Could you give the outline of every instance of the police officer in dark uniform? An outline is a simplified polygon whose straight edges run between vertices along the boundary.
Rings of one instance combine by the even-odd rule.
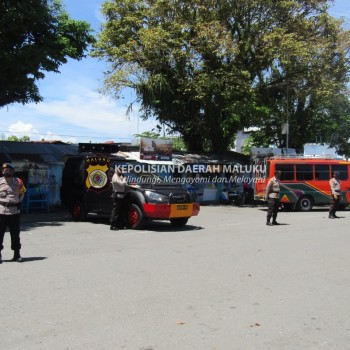
[[[21,179],[14,177],[14,166],[10,163],[4,163],[2,166],[2,171],[3,177],[0,177],[0,263],[2,263],[2,259],[1,252],[3,248],[3,240],[6,229],[8,226],[11,237],[11,249],[15,252],[12,261],[23,262],[20,253],[21,246],[20,237],[20,206],[26,190]]]
[[[276,220],[279,208],[280,202],[280,182],[281,172],[277,170],[276,172],[275,170],[275,176],[270,179],[267,185],[266,190],[266,195],[265,200],[268,201],[268,205],[267,220],[266,225],[270,226],[275,225],[279,225],[279,224]],[[272,224],[270,221],[272,217]]]

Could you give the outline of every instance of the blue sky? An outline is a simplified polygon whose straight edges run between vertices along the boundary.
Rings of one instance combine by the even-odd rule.
[[[130,142],[134,135],[146,131],[151,131],[157,124],[156,120],[142,121],[138,116],[136,107],[131,115],[125,116],[128,103],[133,97],[131,93],[125,94],[124,99],[114,100],[110,97],[102,95],[97,91],[103,86],[103,72],[107,68],[105,63],[92,58],[87,58],[80,61],[70,61],[65,65],[61,66],[60,74],[46,74],[46,78],[39,82],[39,89],[44,99],[43,103],[26,105],[14,104],[0,109],[0,134],[2,139],[12,135],[20,137],[27,135],[33,140],[61,140],[67,142],[103,142],[107,141],[122,142]],[[89,22],[95,31],[99,31],[102,19],[99,10],[103,0],[63,0],[67,11],[72,18]],[[335,0],[330,12],[334,17],[344,17],[348,28],[350,27],[350,0]]]

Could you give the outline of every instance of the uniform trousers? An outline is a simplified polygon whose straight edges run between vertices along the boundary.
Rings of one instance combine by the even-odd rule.
[[[272,216],[273,221],[276,221],[277,216],[279,208],[280,200],[277,198],[269,198],[268,201],[268,207],[267,218],[267,222],[269,222]]]
[[[125,202],[124,198],[120,198],[116,197],[114,198],[113,199],[113,205],[110,220],[111,225],[115,227],[122,226],[123,226],[124,222],[125,206]]]
[[[16,214],[12,215],[0,215],[0,251],[4,248],[3,246],[3,242],[6,229],[8,227],[10,232],[11,240],[11,249],[15,251],[19,251],[21,249],[20,236],[20,214]]]
[[[340,200],[340,195],[337,196],[337,200],[332,194],[330,201],[329,215],[334,216],[336,215],[336,212],[338,208]]]

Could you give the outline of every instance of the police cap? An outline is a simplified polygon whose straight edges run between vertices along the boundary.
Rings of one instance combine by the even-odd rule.
[[[2,165],[2,169],[8,168],[14,170],[15,170],[14,166],[10,163],[3,163]]]

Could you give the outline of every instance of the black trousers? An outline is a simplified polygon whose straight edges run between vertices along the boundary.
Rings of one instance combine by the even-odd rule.
[[[279,208],[280,200],[276,198],[269,198],[268,201],[268,208],[267,217],[267,221],[268,223],[271,219],[272,216],[273,221],[276,221],[277,216]]]
[[[16,214],[12,215],[0,215],[0,251],[4,248],[3,246],[3,242],[6,229],[8,227],[10,232],[11,240],[11,249],[15,251],[19,251],[21,249],[20,236],[20,214]]]
[[[110,220],[111,225],[116,227],[118,226],[122,226],[124,223],[125,206],[125,202],[124,198],[113,198],[113,205]]]
[[[333,216],[336,215],[336,212],[338,208],[341,197],[338,195],[336,200],[332,194],[330,201],[329,214],[329,215]]]

